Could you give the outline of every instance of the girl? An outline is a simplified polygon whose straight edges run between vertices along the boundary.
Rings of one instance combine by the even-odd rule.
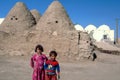
[[[47,61],[46,62],[44,66],[45,70],[45,77],[46,75],[45,80],[57,80],[57,75],[59,80],[60,78],[60,68],[59,64],[56,60],[57,55],[56,51],[51,51],[49,55],[50,57],[51,58]],[[56,72],[57,70],[57,74]]]
[[[44,51],[42,46],[41,45],[37,45],[35,49],[35,53],[31,58],[31,66],[33,69],[33,71],[32,80],[45,80],[45,76],[44,63],[47,59],[47,57],[43,54],[41,53]]]

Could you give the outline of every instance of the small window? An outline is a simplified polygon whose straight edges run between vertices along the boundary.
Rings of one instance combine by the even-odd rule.
[[[10,19],[13,20],[13,18]]]
[[[15,18],[15,20],[18,20],[18,18]]]
[[[58,23],[58,21],[55,21],[55,23]]]
[[[85,41],[88,43],[89,43],[89,41]]]
[[[93,46],[93,43],[91,41],[90,46]]]
[[[107,35],[103,35],[103,39],[107,39]]]
[[[34,22],[32,23],[35,25],[38,23]]]

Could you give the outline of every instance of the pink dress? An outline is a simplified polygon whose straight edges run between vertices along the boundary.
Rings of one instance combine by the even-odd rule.
[[[45,80],[45,76],[44,63],[47,59],[47,58],[44,54],[38,55],[37,53],[35,54],[31,57],[31,66],[33,69],[33,71],[32,80]]]

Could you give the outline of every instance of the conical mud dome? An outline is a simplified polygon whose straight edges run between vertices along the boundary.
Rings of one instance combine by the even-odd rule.
[[[37,25],[36,29],[44,31],[44,30],[48,30],[54,32],[52,31],[62,32],[66,30],[73,30],[74,28],[74,27],[67,13],[64,8],[60,3],[59,1],[54,1],[48,8],[44,14],[39,21]]]
[[[7,16],[1,25],[0,31],[1,30],[7,32],[15,32],[18,31],[16,32],[22,31],[31,27],[36,24],[35,19],[31,13],[25,5],[25,4],[21,2],[17,2],[15,6],[11,9]]]
[[[37,22],[38,22],[41,16],[41,15],[36,9],[32,9],[34,10],[31,10],[31,12],[34,17],[36,21]]]

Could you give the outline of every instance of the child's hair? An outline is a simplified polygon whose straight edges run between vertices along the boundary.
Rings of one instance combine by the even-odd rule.
[[[50,56],[55,55],[53,56],[57,57],[57,52],[55,51],[51,51],[49,55]]]
[[[44,50],[42,46],[43,45],[38,44],[35,48],[35,52],[37,52],[37,48],[43,52]]]

